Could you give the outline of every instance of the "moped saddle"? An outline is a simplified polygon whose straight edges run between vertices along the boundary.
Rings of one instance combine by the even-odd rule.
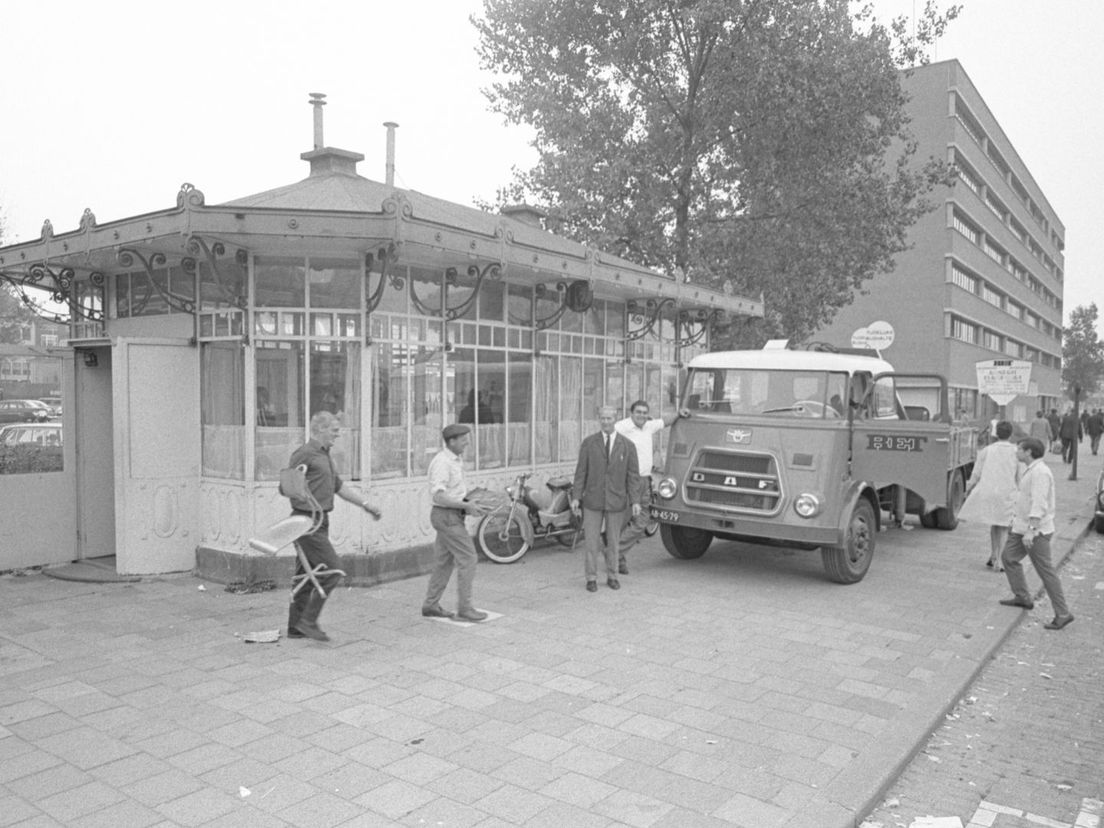
[[[571,479],[564,477],[550,478],[546,483],[546,486],[553,492],[571,488],[573,482]]]

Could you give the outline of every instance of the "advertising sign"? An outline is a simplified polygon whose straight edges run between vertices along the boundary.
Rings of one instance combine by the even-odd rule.
[[[851,347],[872,349],[880,352],[888,348],[894,341],[895,333],[894,329],[890,323],[883,321],[876,321],[864,328],[860,328],[853,332],[851,339]]]
[[[1006,405],[1016,397],[1030,393],[1032,363],[1028,361],[1006,360],[990,360],[975,363],[979,393],[987,395],[999,405]]]

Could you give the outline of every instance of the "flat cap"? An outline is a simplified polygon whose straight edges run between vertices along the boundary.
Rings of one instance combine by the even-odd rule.
[[[442,429],[442,436],[445,441],[447,441],[470,432],[470,428],[468,426],[460,424],[451,424]]]

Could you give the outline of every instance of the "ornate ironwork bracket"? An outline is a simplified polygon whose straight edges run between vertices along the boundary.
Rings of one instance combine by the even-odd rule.
[[[559,295],[559,304],[556,310],[547,316],[534,318],[534,331],[542,331],[556,324],[568,309],[567,299],[568,283],[562,282],[557,282],[554,289]],[[549,293],[550,289],[542,283],[538,283],[534,288],[535,298],[539,299]]]
[[[231,289],[224,283],[217,259],[226,253],[225,245],[220,241],[215,241],[211,244],[198,235],[190,235],[187,240],[185,247],[188,252],[194,255],[203,255],[212,274],[217,289],[228,304],[242,310],[246,309],[247,303],[244,288],[244,281],[239,285],[237,291]],[[185,257],[181,262],[181,268],[187,273],[195,275],[197,261],[192,257]],[[248,265],[248,252],[243,249],[237,249],[235,256],[236,263],[243,266]],[[182,187],[182,196],[186,194]]]
[[[630,300],[625,307],[627,316],[641,315],[645,317],[644,324],[635,330],[628,330],[627,323],[625,337],[628,342],[638,340],[649,334],[656,334],[655,327],[660,319],[665,308],[674,306],[675,298],[669,297],[661,300],[648,299],[641,303],[635,300]]]
[[[167,258],[163,253],[154,252],[148,259],[135,249],[131,248],[121,248],[117,254],[117,259],[122,266],[127,268],[131,267],[136,259],[142,264],[148,278],[148,282],[171,308],[190,314],[195,314],[195,301],[174,294],[167,288],[162,288],[155,277],[154,268],[167,266]],[[149,294],[148,289],[140,305],[142,309],[148,301]]]
[[[370,315],[378,306],[382,298],[385,284],[390,283],[395,289],[402,290],[405,279],[392,273],[392,268],[398,257],[398,246],[390,242],[386,247],[381,247],[376,254],[380,268],[380,278],[376,288],[370,292],[367,298],[367,311]],[[373,253],[367,253],[365,263],[367,276],[370,280],[371,269],[373,264]]]
[[[74,294],[75,270],[65,266],[56,271],[43,263],[30,265],[26,273],[22,274],[0,271],[0,280],[7,282],[14,288],[21,302],[38,317],[56,324],[70,324],[79,320],[102,323],[104,319],[102,290],[105,280],[101,272],[95,271],[90,274],[89,281],[101,291],[99,308],[83,306]],[[27,286],[50,292],[51,301],[67,306],[68,315],[49,310],[26,291]]]
[[[696,344],[701,341],[711,326],[723,316],[723,311],[717,308],[710,310],[700,308],[695,310],[685,309],[678,311],[675,332],[675,344],[680,347]]]
[[[455,307],[448,307],[448,289],[457,285],[458,268],[450,267],[445,271],[442,287],[442,302],[440,308],[431,308],[417,296],[412,279],[409,292],[412,304],[424,315],[444,318],[445,321],[452,321],[464,315],[476,301],[485,278],[497,279],[501,277],[501,262],[492,262],[480,269],[477,265],[470,265],[467,269],[467,276],[476,279],[471,296]]]

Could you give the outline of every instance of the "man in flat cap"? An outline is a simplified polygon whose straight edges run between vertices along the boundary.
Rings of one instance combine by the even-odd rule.
[[[477,610],[472,603],[472,591],[477,561],[477,553],[465,523],[466,515],[486,515],[488,508],[476,502],[466,500],[467,487],[461,458],[470,441],[470,429],[467,425],[451,424],[442,429],[444,447],[430,462],[428,474],[432,503],[431,524],[436,531],[434,563],[422,609],[422,616],[448,618],[477,622],[487,619],[487,613]],[[449,582],[454,566],[457,570],[457,585],[458,601],[455,615],[441,607],[440,600]]]

